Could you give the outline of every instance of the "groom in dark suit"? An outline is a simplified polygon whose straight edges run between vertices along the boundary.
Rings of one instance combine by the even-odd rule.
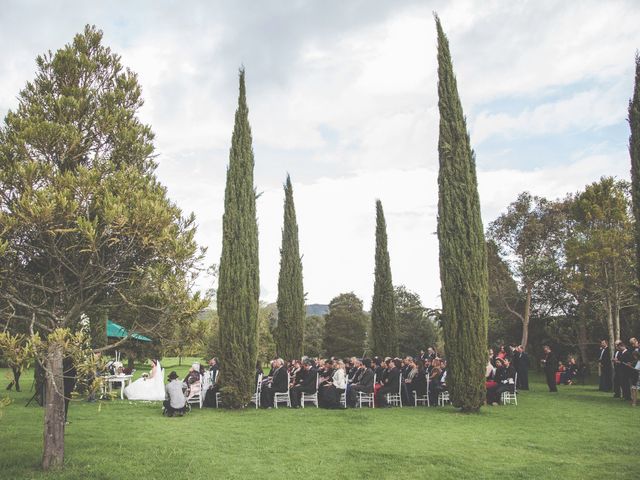
[[[598,360],[600,368],[599,391],[610,392],[612,387],[612,367],[610,353],[610,349],[607,340],[603,339],[600,343],[600,347]]]
[[[548,387],[550,392],[557,392],[556,377],[556,373],[558,366],[558,361],[556,356],[548,345],[546,345],[542,348],[545,354],[545,357],[542,361],[544,368],[545,375]]]
[[[353,408],[356,404],[358,392],[361,392],[367,394],[373,393],[374,385],[374,373],[371,367],[371,359],[364,358],[359,364],[358,382],[348,385],[347,398],[347,404]]]

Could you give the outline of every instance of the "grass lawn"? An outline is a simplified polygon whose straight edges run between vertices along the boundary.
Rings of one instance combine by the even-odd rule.
[[[65,471],[48,474],[39,471],[43,429],[43,410],[36,406],[24,407],[31,394],[32,371],[24,374],[23,393],[3,391],[10,371],[0,368],[0,396],[9,395],[13,402],[0,413],[0,479],[9,479],[218,479],[353,479],[544,478],[567,479],[637,478],[640,407],[633,409],[626,403],[596,391],[594,386],[560,386],[558,395],[551,394],[535,376],[531,391],[520,393],[518,406],[486,407],[477,415],[461,415],[452,408],[352,409],[347,410],[287,409],[232,412],[212,409],[195,410],[183,418],[165,418],[161,416],[159,403],[119,401],[92,403],[77,401],[70,406],[70,424],[66,428]],[[185,373],[191,360],[186,358],[181,368],[174,359],[167,359],[164,369]]]

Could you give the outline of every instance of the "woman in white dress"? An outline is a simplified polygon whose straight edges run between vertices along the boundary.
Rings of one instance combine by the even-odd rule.
[[[165,400],[164,375],[164,370],[162,369],[159,361],[154,359],[152,362],[152,369],[147,378],[143,377],[133,382],[125,388],[124,395],[130,400],[137,400],[160,401]]]

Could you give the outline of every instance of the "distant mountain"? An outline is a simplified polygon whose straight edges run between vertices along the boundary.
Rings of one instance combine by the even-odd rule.
[[[306,316],[312,316],[316,315],[318,316],[322,316],[326,315],[329,311],[329,309],[328,305],[318,304],[312,304],[306,306]]]

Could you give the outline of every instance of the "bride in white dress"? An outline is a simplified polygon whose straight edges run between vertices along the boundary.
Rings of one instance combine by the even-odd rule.
[[[137,400],[160,401],[165,399],[164,376],[164,372],[158,360],[152,360],[152,368],[149,376],[145,378],[143,377],[133,382],[125,388],[124,395],[130,400]]]

